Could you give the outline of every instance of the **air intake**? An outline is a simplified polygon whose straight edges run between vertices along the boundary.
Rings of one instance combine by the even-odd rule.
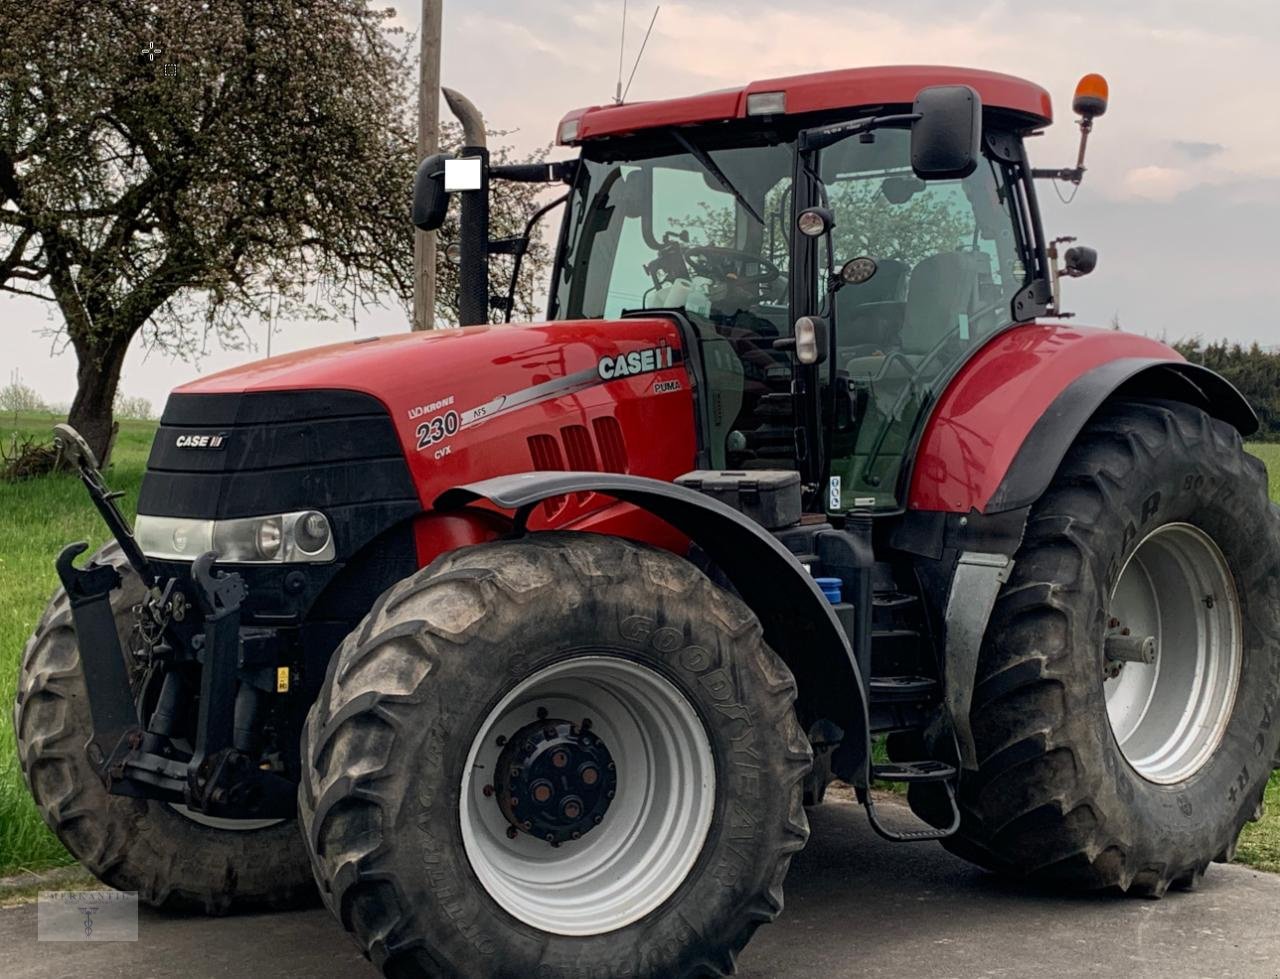
[[[593,420],[592,425],[599,452],[601,467],[604,471],[618,473],[628,472],[627,455],[620,424],[614,416],[601,416]]]

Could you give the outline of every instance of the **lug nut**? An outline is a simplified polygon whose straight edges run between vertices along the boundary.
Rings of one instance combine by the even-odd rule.
[[[584,784],[590,786],[596,784],[599,777],[599,773],[597,769],[591,766],[587,766],[581,773],[581,779]]]
[[[602,822],[602,815],[595,815],[593,818],[593,824],[598,825]]]
[[[549,833],[545,837],[545,839],[548,843],[555,844],[555,839],[554,835]]]
[[[577,831],[573,831],[570,836],[571,840],[577,840],[581,838],[581,833]]]
[[[577,819],[581,814],[581,804],[575,801],[570,800],[565,803],[563,810],[565,816],[570,819]]]
[[[553,765],[558,768],[564,768],[568,763],[568,755],[563,751],[556,751],[552,756],[551,760]]]
[[[551,786],[545,783],[542,783],[535,786],[533,790],[533,796],[535,801],[539,803],[546,803],[552,796],[553,792]]]

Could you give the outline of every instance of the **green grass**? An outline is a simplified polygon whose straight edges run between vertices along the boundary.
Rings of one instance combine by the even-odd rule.
[[[1280,503],[1280,443],[1256,443],[1248,445],[1248,449],[1265,463],[1269,472],[1269,486],[1271,498]]]
[[[65,543],[83,538],[95,548],[106,540],[103,526],[77,479],[64,474],[13,484],[0,482],[0,796],[0,876],[69,863],[71,858],[42,823],[31,801],[17,765],[13,731],[9,718],[21,651],[57,582],[52,560]],[[123,422],[107,482],[114,488],[126,491],[122,507],[131,514],[155,427],[154,422]],[[1239,860],[1261,869],[1280,872],[1280,775],[1274,775],[1267,796],[1269,812],[1263,820],[1248,827],[1240,839]],[[14,433],[46,435],[56,418],[38,415],[4,415],[0,417],[0,440],[7,446]],[[1271,496],[1280,501],[1280,445],[1250,445],[1250,449],[1269,465]]]
[[[86,539],[94,550],[106,540],[105,528],[77,478],[67,473],[15,483],[0,482],[0,876],[69,862],[71,858],[44,825],[29,796],[18,767],[10,714],[22,650],[57,583],[53,560],[63,544]],[[156,423],[123,421],[107,479],[112,488],[127,492],[122,504],[131,515]],[[47,436],[53,423],[63,419],[33,414],[17,415],[0,414],[0,440],[7,448],[15,434]]]

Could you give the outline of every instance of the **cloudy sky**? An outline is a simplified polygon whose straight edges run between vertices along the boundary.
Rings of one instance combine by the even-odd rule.
[[[1266,0],[1132,0],[1124,4],[1092,0],[1056,5],[998,0],[905,0],[892,6],[867,0],[796,0],[783,6],[758,0],[691,0],[663,4],[628,99],[667,97],[816,69],[900,63],[971,65],[1022,75],[1043,84],[1053,95],[1059,120],[1030,150],[1038,167],[1072,164],[1078,135],[1068,113],[1074,83],[1085,71],[1101,71],[1111,84],[1111,107],[1091,137],[1088,177],[1073,204],[1062,206],[1049,183],[1039,186],[1048,232],[1073,235],[1099,250],[1099,267],[1089,278],[1066,283],[1066,307],[1079,313],[1078,322],[1105,325],[1118,315],[1125,329],[1173,339],[1195,335],[1280,345],[1280,280],[1271,229],[1280,227],[1280,116],[1271,100],[1280,92],[1280,5]],[[549,144],[557,121],[568,108],[609,101],[616,81],[623,0],[445,0],[443,81],[469,95],[516,147],[529,149]],[[50,401],[69,401],[74,389],[74,358],[47,335],[59,321],[36,300],[0,298],[0,318],[6,333],[0,383],[15,369]],[[175,383],[264,353],[265,327],[255,324],[256,352],[210,350],[195,361],[176,361],[134,345],[125,368],[124,390],[160,403]],[[339,325],[283,324],[273,338],[273,351],[299,348],[346,337],[398,331],[406,326],[398,309],[387,309]],[[630,0],[625,67],[629,70],[654,5]],[[417,0],[396,0],[400,22],[417,31]]]

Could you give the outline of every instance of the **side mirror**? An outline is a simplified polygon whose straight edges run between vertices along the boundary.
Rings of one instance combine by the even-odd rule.
[[[981,154],[982,104],[978,92],[968,85],[941,85],[924,88],[916,96],[913,112],[920,117],[913,122],[911,133],[911,159],[913,171],[922,181],[965,178],[976,170]]]
[[[445,154],[434,154],[421,161],[415,176],[413,189],[412,222],[421,231],[433,231],[439,229],[444,221],[448,204],[448,194],[445,188],[445,162],[449,157]]]
[[[1073,246],[1066,251],[1063,257],[1063,267],[1062,274],[1069,277],[1078,277],[1086,275],[1093,271],[1096,267],[1098,255],[1095,249],[1085,246]]]

